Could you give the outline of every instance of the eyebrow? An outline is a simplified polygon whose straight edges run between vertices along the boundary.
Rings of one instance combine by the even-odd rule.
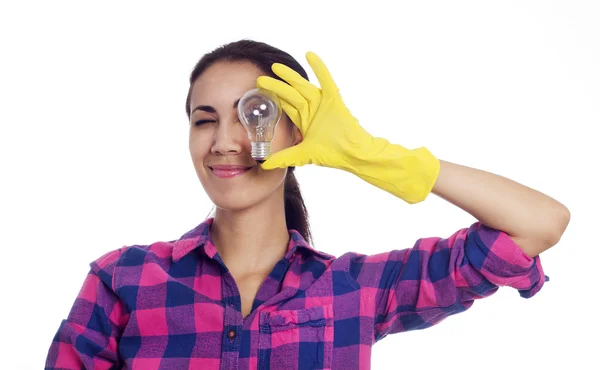
[[[193,109],[192,113],[198,110],[204,111],[210,113],[216,113],[216,111],[214,107],[207,105],[198,105]],[[236,110],[240,100],[241,99],[238,99],[234,102],[233,107]]]

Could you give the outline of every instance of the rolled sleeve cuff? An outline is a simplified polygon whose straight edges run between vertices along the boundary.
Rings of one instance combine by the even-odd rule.
[[[477,222],[470,227],[469,234],[475,242],[466,244],[479,249],[477,254],[482,253],[486,257],[482,259],[481,272],[489,281],[498,286],[508,286],[517,289],[521,297],[526,298],[530,298],[540,291],[546,281],[549,281],[549,277],[544,274],[541,262],[540,257],[531,258],[512,240],[508,234]]]

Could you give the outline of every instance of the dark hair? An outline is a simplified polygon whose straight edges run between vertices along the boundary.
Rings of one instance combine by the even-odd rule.
[[[272,72],[271,67],[273,63],[280,63],[289,67],[308,80],[308,75],[302,66],[289,54],[279,49],[265,43],[245,39],[223,45],[206,54],[198,61],[190,75],[190,85],[186,101],[186,112],[189,119],[191,110],[190,104],[192,88],[195,81],[207,68],[217,62],[231,62],[246,61],[255,65],[267,75],[277,79],[282,80]],[[294,172],[294,168],[289,166],[284,185],[284,199],[286,223],[288,229],[296,229],[308,243],[312,243],[312,234],[310,228],[308,213]]]

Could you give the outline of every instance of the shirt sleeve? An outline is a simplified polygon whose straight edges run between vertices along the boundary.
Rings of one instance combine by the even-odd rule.
[[[118,343],[121,333],[129,318],[123,304],[112,289],[113,274],[116,263],[121,254],[122,248],[108,253],[90,264],[91,268],[75,301],[66,320],[62,321],[57,332],[54,337],[47,355],[45,369],[111,369],[119,366]]]
[[[548,279],[543,272],[539,256],[532,258],[526,255],[506,233],[488,227],[478,222],[467,228],[459,230],[448,238],[431,237],[419,239],[412,248],[368,256],[356,255],[349,263],[349,274],[361,291],[361,299],[372,311],[375,327],[374,334],[376,342],[389,334],[426,328],[436,324],[449,316],[469,309],[475,300],[492,295],[501,286],[508,286],[517,289],[521,297],[528,298],[536,294]]]

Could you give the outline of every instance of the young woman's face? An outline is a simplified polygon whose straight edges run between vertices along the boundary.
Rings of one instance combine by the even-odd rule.
[[[196,172],[201,183],[209,197],[218,208],[233,210],[241,210],[252,206],[271,196],[283,196],[283,183],[288,169],[263,170],[257,162],[250,156],[251,145],[247,132],[238,118],[236,103],[247,91],[256,88],[256,78],[266,74],[250,62],[217,62],[203,72],[193,84],[190,101],[191,112],[189,138],[189,149]],[[300,133],[284,112],[276,128],[272,148],[273,152],[292,146],[301,140]]]

